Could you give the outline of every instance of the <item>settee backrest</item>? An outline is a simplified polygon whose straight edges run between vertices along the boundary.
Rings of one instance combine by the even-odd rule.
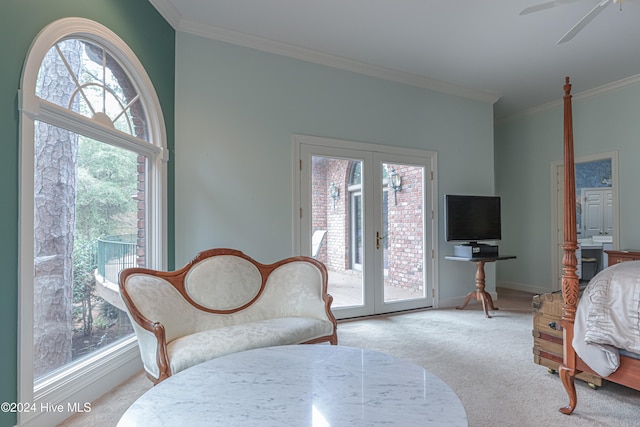
[[[192,266],[184,278],[184,290],[188,297],[197,304],[207,309],[219,311],[232,311],[237,310],[249,304],[259,295],[262,288],[262,275],[257,266],[248,260],[234,255],[221,255],[205,259]]]

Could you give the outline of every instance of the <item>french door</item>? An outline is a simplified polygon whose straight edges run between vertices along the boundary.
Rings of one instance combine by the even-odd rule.
[[[433,181],[431,153],[411,149],[407,155],[397,148],[300,136],[296,136],[294,149],[299,155],[298,187],[300,208],[297,235],[299,253],[317,258],[326,265],[329,273],[329,292],[334,298],[332,308],[336,317],[343,318],[432,306],[434,267],[432,189]]]

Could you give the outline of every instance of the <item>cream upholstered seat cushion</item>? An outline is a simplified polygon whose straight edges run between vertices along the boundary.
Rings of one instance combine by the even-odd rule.
[[[258,348],[271,346],[297,344],[333,333],[333,325],[328,321],[318,319],[297,317],[270,319],[224,327],[200,332],[185,336],[168,343],[167,350],[170,362],[171,372],[176,373],[205,361],[228,354]]]

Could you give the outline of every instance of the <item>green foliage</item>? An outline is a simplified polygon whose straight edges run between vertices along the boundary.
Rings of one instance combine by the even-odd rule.
[[[102,236],[135,231],[135,225],[137,205],[131,196],[137,192],[137,155],[129,151],[86,138],[81,137],[78,151],[76,209],[76,231],[73,256],[73,309],[74,323],[80,326],[76,329],[85,336],[91,335],[94,326],[107,327],[113,324],[117,316],[112,310],[118,311],[96,294],[96,286],[94,273],[97,267],[96,240]],[[93,313],[97,306],[100,310],[100,317],[94,321]]]
[[[116,234],[120,233],[122,229],[122,218],[135,218],[136,204],[131,198],[137,191],[137,156],[132,152],[85,138],[81,138],[78,155],[77,179],[76,226],[77,233],[87,239],[95,239],[105,235]]]
[[[73,300],[74,306],[73,311],[74,323],[80,323],[82,326],[81,331],[85,336],[91,334],[93,323],[93,317],[92,310],[95,298],[95,281],[94,272],[97,267],[95,252],[95,244],[77,238],[74,244],[73,264]]]

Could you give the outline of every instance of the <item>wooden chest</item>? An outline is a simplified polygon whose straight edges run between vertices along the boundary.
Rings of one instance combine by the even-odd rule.
[[[533,329],[532,333],[534,342],[533,351],[535,363],[546,367],[551,372],[556,372],[563,360],[563,335],[560,323],[563,309],[563,300],[561,291],[539,295],[535,295],[532,300],[533,322]],[[594,387],[598,387],[602,385],[603,381],[601,377],[587,373],[580,373],[575,377],[586,382]]]
[[[608,256],[608,262],[609,266],[611,266],[621,262],[632,261],[640,260],[640,251],[634,250],[624,250],[620,251],[608,250],[604,252],[606,252]]]

